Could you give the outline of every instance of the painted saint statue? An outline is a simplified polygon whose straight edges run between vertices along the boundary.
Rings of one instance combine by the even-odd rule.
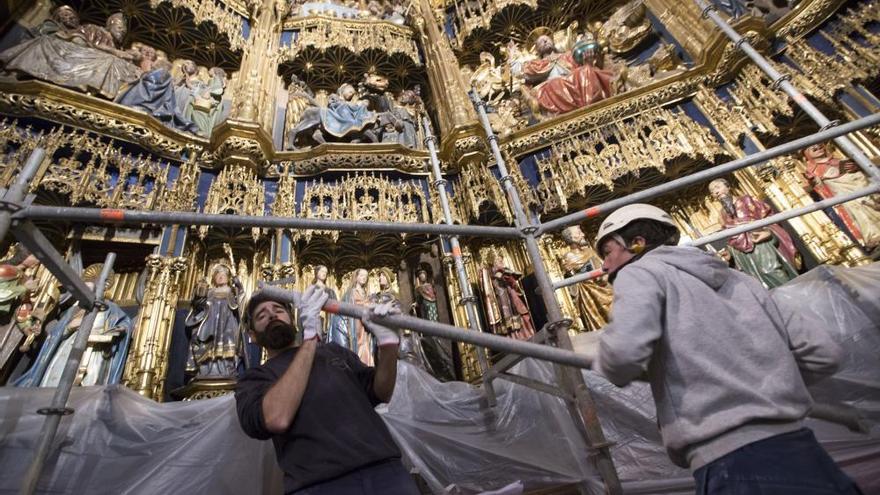
[[[114,302],[105,297],[106,309],[99,312],[90,331],[87,347],[83,355],[75,383],[84,386],[117,384],[121,380],[130,343],[133,325],[131,318]],[[58,387],[63,370],[72,351],[76,335],[86,315],[86,311],[74,303],[63,311],[58,319],[48,323],[46,328],[47,336],[33,365],[14,384],[20,387]],[[88,287],[93,289],[102,269],[103,264],[96,264],[85,268],[82,277]],[[112,275],[107,282],[107,291],[114,285]]]
[[[737,268],[759,279],[766,288],[770,289],[781,285],[797,276],[796,267],[798,263],[796,249],[790,235],[777,223],[766,228],[736,235],[728,239],[729,252]],[[731,196],[729,183],[724,179],[717,179],[709,183],[709,190],[713,197],[722,203],[721,215],[724,228],[729,228],[763,219],[773,213],[769,205],[748,195],[744,195],[735,199]]]
[[[346,331],[344,346],[357,354],[363,363],[369,366],[373,365],[374,361],[372,340],[371,335],[366,330],[360,319],[347,317],[345,319],[347,333]],[[367,287],[369,272],[365,269],[361,268],[356,270],[351,286],[346,292],[343,297],[342,301],[362,306],[366,306],[371,302]]]
[[[589,330],[598,330],[607,324],[610,320],[610,312],[613,299],[613,291],[609,284],[590,280],[569,287],[579,312]],[[562,231],[562,236],[569,248],[562,258],[563,267],[567,277],[591,271],[599,268],[601,264],[590,247],[583,232],[579,226],[571,226]]]
[[[235,378],[241,353],[240,309],[244,293],[243,287],[237,277],[232,276],[230,268],[222,264],[217,264],[211,271],[211,288],[203,282],[196,288],[190,311],[185,320],[187,332],[191,339],[190,344],[191,358],[188,364],[188,372],[197,374],[199,378]]]

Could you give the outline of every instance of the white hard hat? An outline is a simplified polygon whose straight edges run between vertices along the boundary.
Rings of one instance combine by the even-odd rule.
[[[602,223],[597,235],[597,250],[601,249],[601,245],[604,239],[609,235],[618,231],[633,221],[641,219],[652,220],[677,228],[677,227],[669,214],[660,208],[647,204],[639,203],[635,203],[623,207],[612,212]]]

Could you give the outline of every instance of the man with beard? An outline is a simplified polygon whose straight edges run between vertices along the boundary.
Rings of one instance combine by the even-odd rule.
[[[244,432],[255,439],[273,439],[279,465],[284,473],[285,494],[331,495],[335,494],[418,495],[416,485],[400,461],[400,452],[383,421],[374,409],[380,402],[389,402],[395,385],[399,337],[397,332],[370,321],[369,316],[399,313],[395,300],[374,306],[362,323],[376,338],[379,348],[376,367],[368,367],[352,352],[334,343],[322,343],[319,337],[322,324],[319,314],[328,297],[328,293],[312,284],[305,292],[299,304],[302,344],[297,347],[291,307],[264,292],[256,292],[248,303],[245,313],[251,338],[267,350],[268,359],[263,365],[249,369],[238,383],[235,394],[239,419]]]
[[[783,227],[777,224],[773,224],[765,228],[739,234],[728,239],[729,251],[737,268],[757,278],[768,290],[780,286],[797,276],[798,256],[793,240]],[[771,215],[772,211],[769,205],[748,195],[743,195],[738,198],[732,198],[729,183],[724,179],[716,179],[709,183],[710,194],[721,203],[722,208],[720,212],[724,229],[730,228],[760,220]]]

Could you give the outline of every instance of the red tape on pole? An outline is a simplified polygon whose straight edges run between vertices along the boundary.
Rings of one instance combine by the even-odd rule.
[[[587,218],[591,218],[599,215],[601,211],[599,207],[593,207],[583,210],[585,215]]]
[[[103,220],[107,220],[120,222],[124,221],[125,217],[125,211],[120,209],[101,209],[100,212],[100,218]]]

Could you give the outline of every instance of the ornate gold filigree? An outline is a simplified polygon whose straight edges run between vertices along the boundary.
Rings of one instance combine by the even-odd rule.
[[[299,217],[321,219],[342,219],[395,222],[400,223],[430,223],[429,211],[422,183],[418,181],[390,180],[381,176],[364,174],[348,175],[337,183],[325,183],[322,179],[316,182],[307,183],[304,195],[300,203]],[[339,235],[339,231],[299,230],[294,233],[294,239],[304,239],[308,242],[315,233],[330,234],[335,240]]]
[[[414,40],[412,30],[408,27],[384,21],[342,19],[323,16],[310,16],[286,21],[285,29],[297,31],[295,39],[289,46],[282,48],[279,54],[279,63],[297,58],[302,51],[308,47],[324,50],[336,46],[348,48],[355,53],[361,53],[370,50],[379,50],[388,54],[399,53],[406,55],[417,65],[421,64],[417,47]]]
[[[28,81],[17,83],[0,83],[0,111],[13,115],[44,118],[56,122],[70,125],[119,138],[145,146],[165,156],[178,158],[186,148],[203,149],[207,140],[167,128],[150,116],[116,104],[39,81]]]
[[[322,145],[308,152],[301,152],[278,154],[283,161],[278,162],[276,170],[288,169],[295,175],[312,175],[331,170],[349,171],[354,170],[396,170],[408,173],[423,173],[427,171],[427,152],[410,150],[399,145],[375,144],[334,144]],[[296,156],[293,160],[287,161],[288,157],[292,158]]]
[[[218,175],[210,187],[204,208],[204,213],[213,214],[230,214],[254,216],[263,216],[265,206],[264,185],[251,168],[239,164],[226,166]],[[199,231],[203,238],[209,230],[209,226],[200,226]],[[260,229],[255,227],[252,231],[255,239],[260,235]]]
[[[707,128],[701,126],[682,112],[658,108],[641,113],[631,119],[616,121],[598,127],[581,137],[574,138],[552,145],[550,156],[538,160],[538,172],[540,183],[537,189],[538,199],[535,203],[546,213],[557,209],[565,211],[569,208],[568,199],[574,196],[587,197],[591,188],[599,186],[612,191],[616,186],[616,181],[626,175],[638,175],[644,170],[653,169],[662,174],[666,173],[667,164],[684,157],[711,162],[724,151]]]

